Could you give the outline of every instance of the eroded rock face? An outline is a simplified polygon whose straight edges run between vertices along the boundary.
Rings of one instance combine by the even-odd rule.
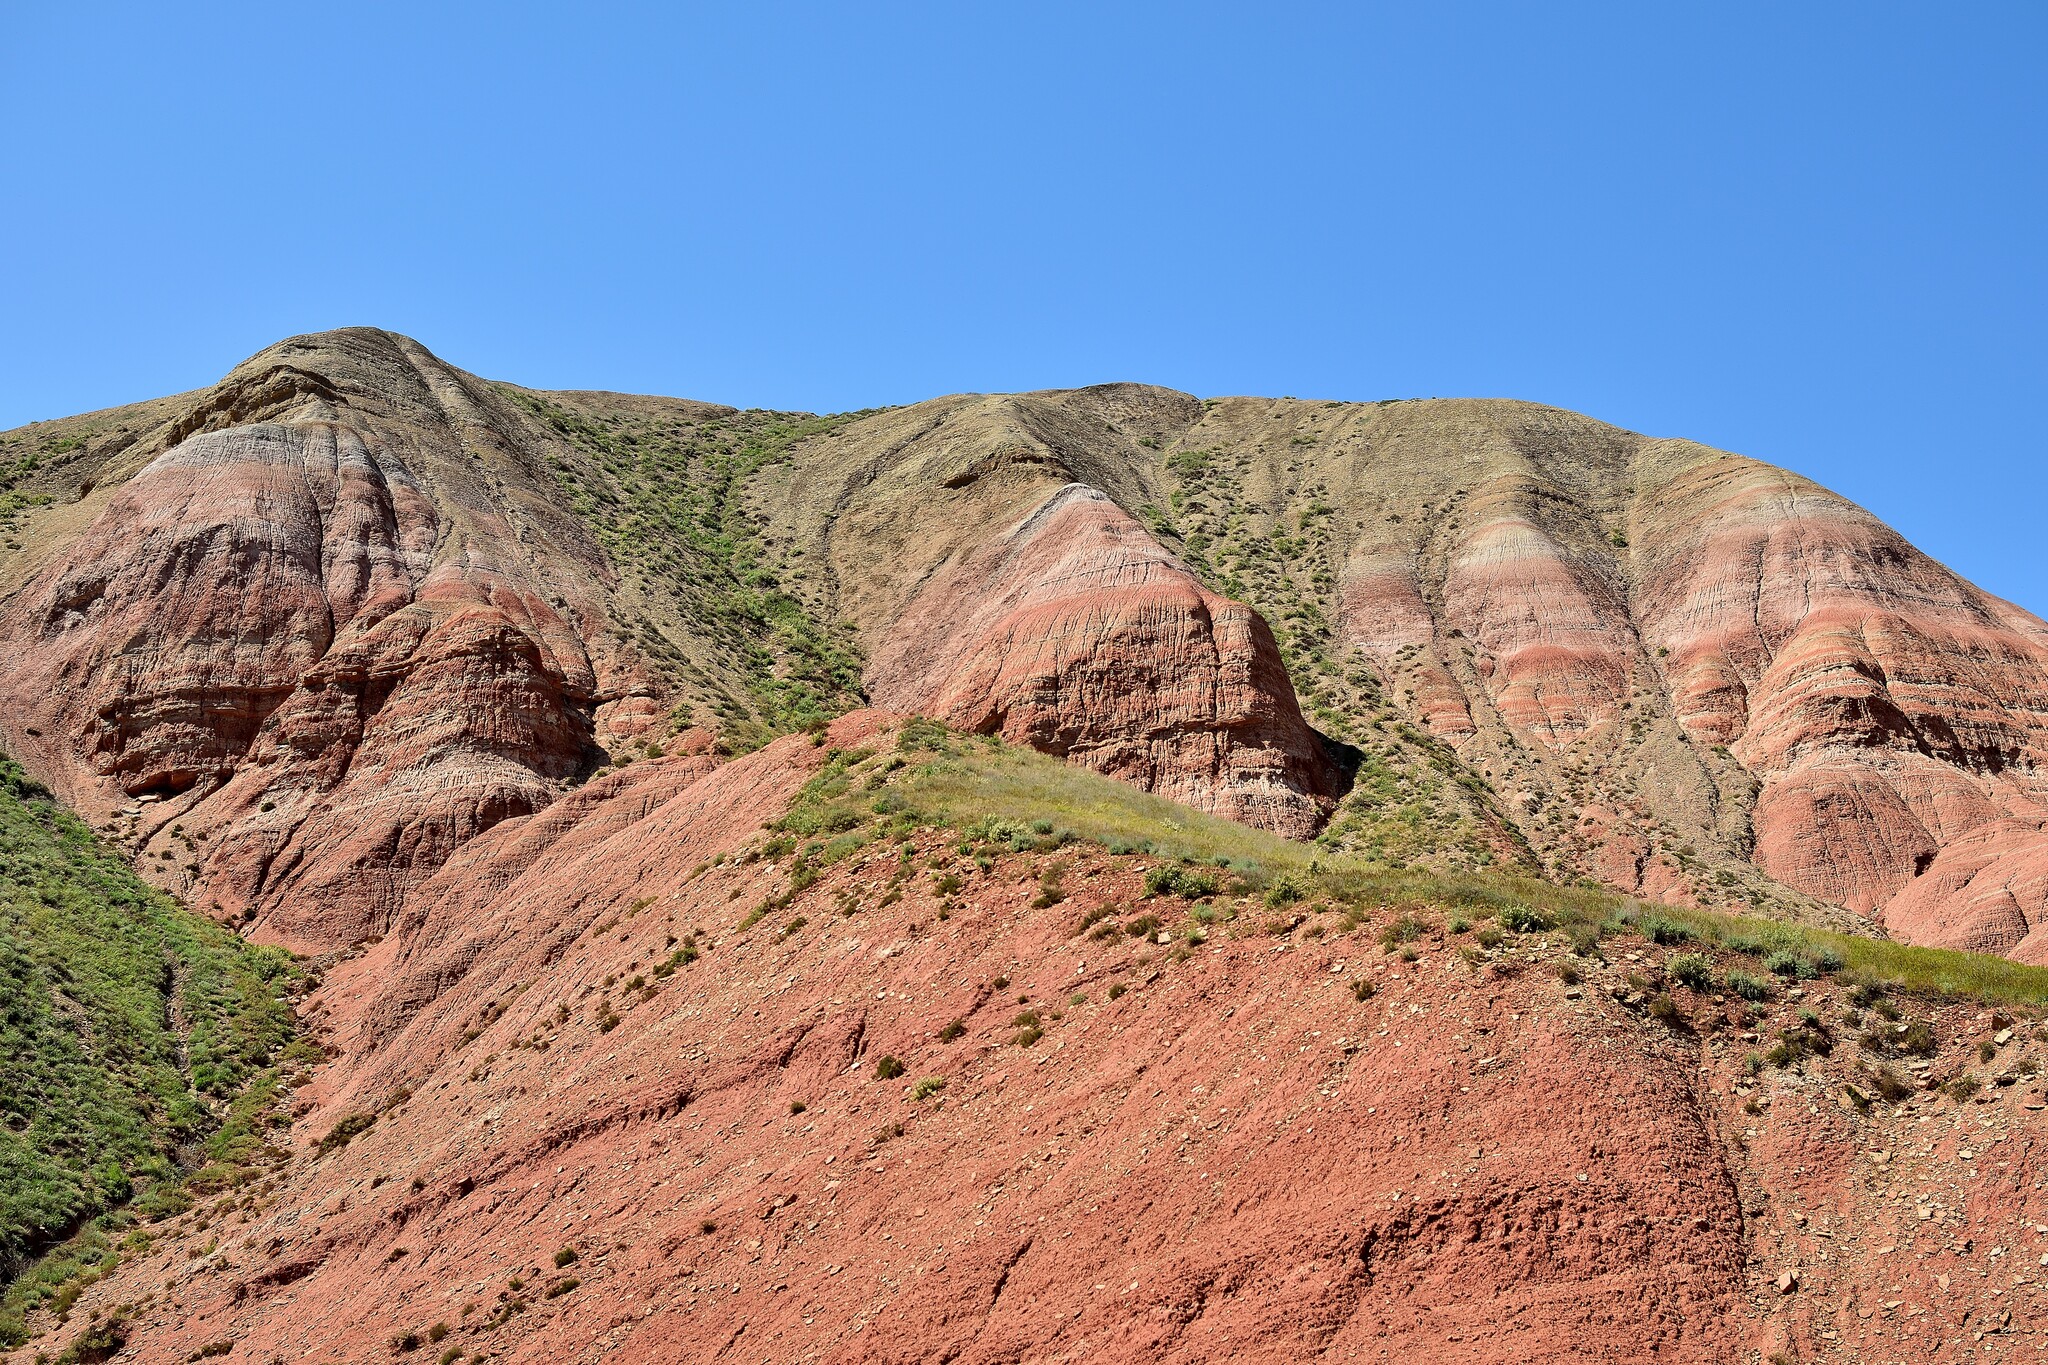
[[[934,716],[974,733],[992,733],[1209,811],[1298,838],[1314,834],[1332,807],[1341,779],[1301,715],[1267,625],[1250,608],[1210,592],[1131,517],[1098,490],[1073,483],[1055,492],[1015,525],[932,575],[910,601],[873,658],[867,679],[877,705]]]
[[[340,947],[386,927],[409,889],[475,833],[544,806],[597,761],[598,649],[556,604],[572,600],[521,554],[505,507],[479,494],[434,386],[451,382],[423,352],[380,334],[346,335],[328,367],[376,382],[355,401],[335,383],[284,383],[261,357],[159,437],[170,444],[116,489],[99,516],[14,593],[0,612],[0,633],[19,658],[0,680],[11,736],[77,807],[103,818],[129,809],[149,873],[214,912],[253,922],[256,932],[303,950]],[[420,411],[405,411],[406,389],[386,370],[411,375]],[[253,404],[271,419],[218,424]]]
[[[1656,537],[1667,548],[1650,565],[1641,590],[1645,636],[1662,645],[1678,722],[1701,741],[1726,745],[1762,782],[1755,809],[1757,863],[1784,883],[1873,916],[1911,941],[1997,952],[2015,951],[2043,918],[2042,896],[2023,867],[2048,855],[2048,635],[2041,622],[1959,580],[1862,510],[1793,476],[1732,456],[1694,462],[1658,491]]]

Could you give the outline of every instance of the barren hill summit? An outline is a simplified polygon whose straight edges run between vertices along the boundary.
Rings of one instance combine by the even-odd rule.
[[[480,832],[547,806],[596,772],[701,737],[732,753],[863,704],[920,713],[1036,748],[1188,804],[1397,868],[1509,866],[1679,903],[1882,928],[1903,939],[2048,959],[2034,928],[2048,913],[2048,626],[1959,579],[1861,509],[1796,475],[1741,457],[1523,402],[1206,399],[1131,383],[1021,395],[961,395],[885,410],[812,417],[612,393],[546,393],[476,379],[390,332],[352,328],[279,342],[209,390],[6,432],[0,630],[11,657],[0,735],[45,782],[139,849],[153,879],[258,934],[302,949],[342,947],[389,926],[411,889]]]

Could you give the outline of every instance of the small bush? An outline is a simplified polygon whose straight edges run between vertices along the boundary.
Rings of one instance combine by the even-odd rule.
[[[1016,1015],[1011,1026],[1017,1030],[1012,1040],[1017,1046],[1027,1048],[1035,1044],[1043,1035],[1042,1019],[1036,1011],[1027,1009]]]
[[[1123,983],[1119,982],[1111,985],[1106,992],[1107,998],[1112,1001],[1120,998],[1127,990]]]
[[[963,1020],[956,1018],[940,1029],[937,1035],[939,1041],[943,1043],[950,1043],[965,1035],[967,1029]]]
[[[573,1291],[579,1287],[581,1281],[572,1277],[555,1282],[548,1287],[544,1292],[543,1298],[551,1299],[563,1296]]]
[[[366,1131],[376,1123],[377,1116],[373,1114],[357,1113],[346,1116],[337,1122],[317,1143],[316,1150],[323,1154],[347,1145],[355,1137]]]
[[[1276,909],[1298,902],[1306,897],[1308,888],[1292,874],[1283,874],[1272,882],[1264,894],[1264,903],[1270,908]]]
[[[1805,965],[1797,955],[1789,952],[1777,951],[1769,954],[1764,958],[1762,964],[1765,970],[1782,977],[1797,978],[1803,974]]]
[[[1742,999],[1754,1002],[1768,1000],[1772,991],[1766,981],[1751,974],[1738,970],[1730,970],[1724,978],[1728,991]]]
[[[1569,960],[1561,960],[1555,964],[1555,971],[1558,978],[1565,986],[1572,986],[1579,984],[1581,977],[1576,967]]]
[[[1666,971],[1672,979],[1695,991],[1705,991],[1712,983],[1713,961],[1702,955],[1688,953],[1673,956],[1666,962]]]
[[[1377,938],[1384,952],[1393,952],[1400,946],[1419,938],[1423,931],[1423,926],[1413,915],[1404,914],[1383,927]]]
[[[1352,980],[1350,989],[1355,1001],[1363,1002],[1372,998],[1376,993],[1376,987],[1371,981],[1361,978]]]
[[[910,1093],[910,1098],[914,1101],[922,1101],[943,1090],[947,1084],[946,1077],[934,1075],[922,1078],[915,1082]]]
[[[1909,1022],[1903,1034],[1897,1036],[1894,1045],[1898,1050],[1929,1059],[1936,1054],[1939,1047],[1930,1021],[1917,1019]]]
[[[807,1104],[801,1100],[792,1100],[788,1107],[788,1111],[791,1116],[801,1115],[807,1111]]]
[[[1690,927],[1680,922],[1656,916],[1644,916],[1637,920],[1636,927],[1642,935],[1660,946],[1670,946],[1690,941],[1695,937]]]
[[[1964,1075],[1948,1082],[1943,1088],[1945,1093],[1959,1103],[1966,1102],[1975,1097],[1981,1088],[1980,1082],[1974,1076]]]
[[[1198,899],[1216,894],[1219,884],[1216,877],[1209,872],[1167,863],[1148,870],[1145,879],[1146,896],[1176,895],[1186,899]]]
[[[874,1078],[878,1080],[891,1080],[899,1077],[905,1073],[906,1067],[900,1059],[892,1055],[884,1055],[878,1060],[874,1069]]]
[[[1509,904],[1501,909],[1495,919],[1502,929],[1515,933],[1536,932],[1551,928],[1550,920],[1537,909],[1521,904]]]

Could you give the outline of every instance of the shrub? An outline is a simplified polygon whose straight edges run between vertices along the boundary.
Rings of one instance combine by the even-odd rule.
[[[1666,969],[1671,978],[1694,991],[1705,991],[1712,982],[1713,963],[1703,955],[1687,953],[1673,956],[1666,962]]]
[[[447,1336],[450,1330],[449,1326],[443,1321],[438,1321],[428,1328],[426,1336],[429,1342],[437,1343]],[[562,1253],[557,1252],[557,1265],[565,1264],[560,1258]],[[575,1258],[572,1250],[569,1254],[571,1261]]]
[[[1215,894],[1219,885],[1217,878],[1211,873],[1174,864],[1164,864],[1148,870],[1145,879],[1146,896],[1177,895],[1186,899],[1197,899]]]
[[[1122,982],[1112,983],[1106,993],[1107,998],[1113,1001],[1125,994],[1127,989]]]
[[[1474,937],[1478,946],[1484,949],[1491,950],[1504,941],[1505,935],[1503,931],[1497,927],[1490,925],[1476,932]]]
[[[1551,927],[1550,922],[1541,912],[1532,907],[1520,904],[1509,904],[1501,909],[1495,919],[1502,929],[1517,933],[1542,931]]]
[[[1903,1034],[1897,1036],[1894,1044],[1899,1050],[1925,1058],[1934,1056],[1939,1048],[1930,1021],[1917,1019],[1909,1022]]]
[[[1981,1063],[1989,1064],[1997,1057],[1997,1048],[1990,1040],[1984,1040],[1978,1046],[1978,1056]]]
[[[905,1064],[898,1058],[892,1055],[884,1055],[878,1060],[873,1073],[876,1080],[891,1080],[899,1077],[905,1073]]]
[[[1392,952],[1398,947],[1419,938],[1423,931],[1423,925],[1411,914],[1404,914],[1383,927],[1377,938],[1384,952]]]
[[[1298,902],[1307,896],[1307,887],[1290,872],[1275,879],[1264,894],[1264,903],[1270,908],[1276,909]]]
[[[915,1082],[910,1093],[910,1098],[914,1101],[922,1101],[944,1089],[948,1083],[945,1077],[933,1075],[922,1078]]]
[[[1695,937],[1690,927],[1680,922],[1656,916],[1643,916],[1637,920],[1636,927],[1642,935],[1660,946],[1669,946],[1690,941]]]
[[[1803,974],[1804,963],[1797,955],[1783,951],[1769,953],[1763,960],[1762,967],[1773,974],[1790,978],[1797,978]]]
[[[807,1112],[807,1104],[801,1100],[792,1100],[788,1107],[788,1111],[791,1116],[796,1116]],[[564,1263],[557,1261],[558,1266]]]
[[[1725,976],[1725,984],[1731,993],[1743,999],[1755,1002],[1769,999],[1772,991],[1766,981],[1751,974],[1737,970],[1730,970]]]
[[[1376,993],[1376,987],[1371,981],[1361,978],[1352,980],[1350,987],[1354,1000],[1361,1002],[1371,999]]]
[[[1870,1073],[1872,1085],[1879,1095],[1888,1102],[1896,1104],[1909,1097],[1913,1092],[1913,1088],[1889,1068],[1880,1066]]]
[[[1045,869],[1040,878],[1040,893],[1031,903],[1032,908],[1043,909],[1060,903],[1067,898],[1062,881],[1067,867],[1066,862],[1055,862]]]
[[[316,1143],[316,1150],[323,1154],[347,1145],[355,1137],[366,1131],[376,1123],[378,1117],[373,1114],[355,1113],[341,1119]]]
[[[1980,1082],[1973,1076],[1965,1075],[1949,1081],[1943,1088],[1948,1095],[1959,1103],[1966,1102],[1974,1097],[1981,1088]]]
[[[1559,980],[1566,986],[1571,986],[1579,984],[1581,977],[1576,967],[1569,960],[1561,960],[1555,964],[1555,972]]]
[[[943,1043],[949,1043],[963,1036],[968,1031],[963,1020],[956,1018],[948,1023],[940,1029],[937,1035],[939,1041]]]
[[[1043,1035],[1042,1021],[1038,1013],[1032,1010],[1026,1010],[1019,1013],[1012,1021],[1012,1026],[1017,1030],[1012,1041],[1018,1046],[1027,1048],[1035,1044]]]
[[[572,1277],[555,1282],[544,1291],[543,1297],[549,1299],[560,1297],[575,1290],[580,1285],[580,1280]]]

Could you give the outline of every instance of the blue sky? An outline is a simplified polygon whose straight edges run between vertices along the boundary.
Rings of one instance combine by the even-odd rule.
[[[358,322],[400,329],[475,372],[534,385],[642,390],[754,405],[833,410],[973,391],[1141,379],[1192,391],[1333,397],[1505,395],[1564,405],[1642,431],[1695,438],[1793,467],[1858,499],[1967,576],[2038,611],[2048,610],[2042,408],[2048,330],[2048,7],[1860,5],[607,5],[67,6],[0,3],[0,427],[202,385],[279,336]]]

